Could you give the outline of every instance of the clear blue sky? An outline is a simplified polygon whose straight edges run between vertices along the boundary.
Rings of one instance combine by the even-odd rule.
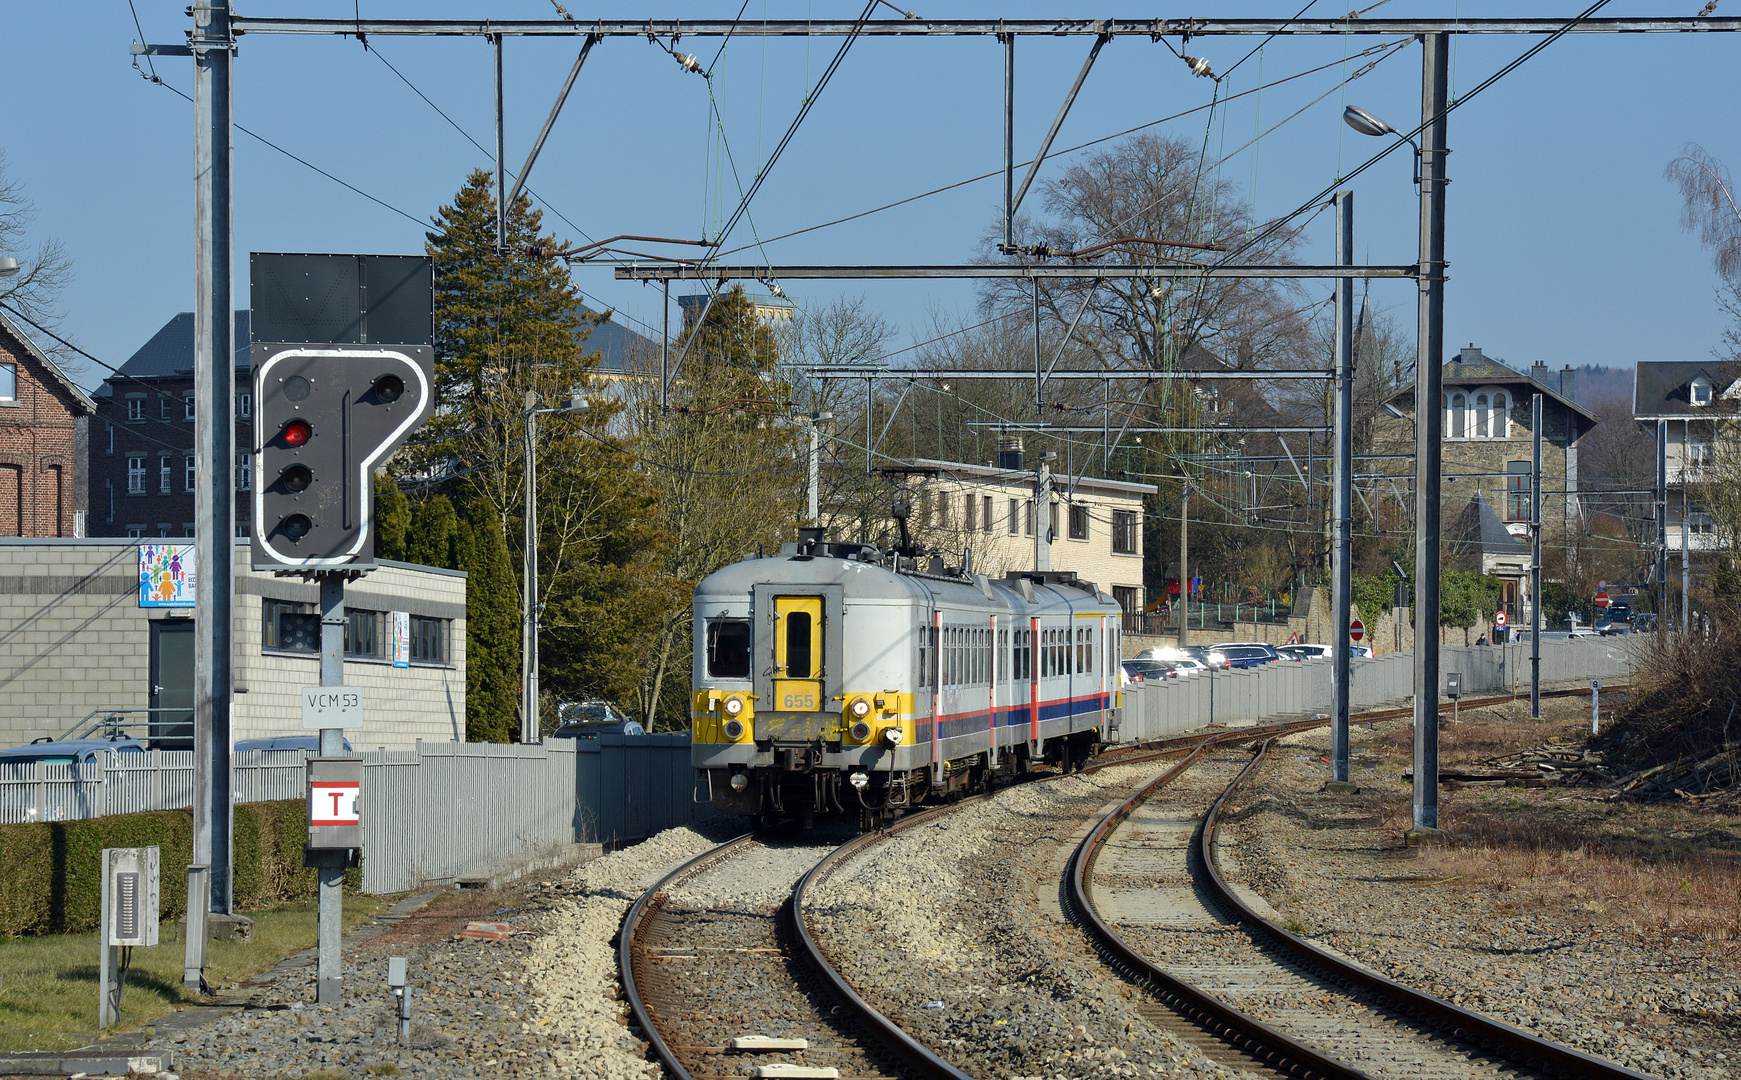
[[[1516,365],[1704,358],[1723,332],[1709,256],[1679,226],[1676,194],[1661,170],[1691,140],[1741,169],[1740,39],[1728,35],[1592,36],[1568,36],[1451,116],[1446,348],[1473,342]],[[192,106],[135,74],[127,50],[138,35],[127,3],[100,2],[8,5],[0,58],[9,100],[0,145],[38,208],[37,231],[64,241],[76,275],[64,298],[67,330],[93,354],[118,364],[175,312],[193,308]],[[860,40],[773,172],[734,239],[773,236],[998,168],[1001,161],[1001,52],[993,40]],[[732,210],[738,194],[708,120],[708,85],[642,39],[609,39],[595,50],[532,176],[531,188],[593,238],[622,233],[694,236]],[[490,161],[353,38],[245,37],[235,66],[237,121],[419,220],[453,195],[469,170]],[[1222,164],[1266,216],[1288,211],[1378,148],[1340,123],[1342,105],[1355,102],[1406,129],[1419,120],[1420,50],[1414,44],[1341,89],[1342,64],[1218,108],[1166,123],[1161,128],[1230,153],[1328,90],[1329,94]],[[244,298],[248,250],[420,252],[420,227],[238,133],[236,148],[237,284]],[[766,246],[768,259],[789,262],[966,262],[997,211],[1002,186],[990,180],[841,226]],[[732,42],[711,80],[730,150],[746,185],[838,45],[834,39]],[[1205,104],[1213,87],[1148,38],[1120,38],[1106,47],[1056,145],[1068,146]],[[491,53],[484,41],[381,38],[370,43],[481,144],[492,146]],[[1414,260],[1416,204],[1406,152],[1357,178],[1357,249],[1376,263]],[[575,41],[508,40],[508,160],[518,168],[573,58]],[[948,283],[796,283],[787,290],[801,304],[861,293],[910,340],[925,336],[932,319],[971,312],[972,286]],[[1018,42],[1017,157],[1035,149],[1090,44],[1085,38]],[[1277,39],[1223,82],[1222,96],[1357,52],[1380,38]],[[360,1],[364,17],[552,17],[549,0]],[[1469,37],[1454,46],[1453,94],[1465,91],[1531,45],[1529,37]],[[577,270],[579,287],[633,319],[658,323],[656,287],[614,282],[607,269]],[[1080,4],[900,1],[925,16],[1084,16]],[[671,0],[658,6],[568,3],[576,17],[721,17],[738,5]],[[1302,1],[1099,11],[1117,16],[1294,15]],[[854,17],[854,0],[750,0],[745,17]],[[148,40],[185,41],[184,0],[135,0]],[[1518,5],[1390,0],[1371,16],[1513,14]],[[354,3],[252,0],[245,13],[351,17]],[[1257,40],[1210,37],[1188,47],[1224,72]],[[1403,283],[1375,283],[1372,296],[1412,327],[1413,290]],[[1604,14],[1692,15],[1703,4],[1616,2]],[[157,59],[164,81],[191,91],[190,60]],[[1329,261],[1329,215],[1322,216],[1303,257]],[[711,62],[719,42],[692,38],[679,46]],[[1574,14],[1584,3],[1540,3],[1529,15]],[[1325,1],[1310,14],[1334,17],[1349,6]],[[578,232],[548,216],[560,237]]]

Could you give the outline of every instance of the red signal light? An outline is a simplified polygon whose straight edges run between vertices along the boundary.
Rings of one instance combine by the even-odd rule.
[[[306,444],[312,436],[312,425],[305,420],[298,418],[290,420],[283,428],[281,434],[282,442],[291,447],[300,447]]]

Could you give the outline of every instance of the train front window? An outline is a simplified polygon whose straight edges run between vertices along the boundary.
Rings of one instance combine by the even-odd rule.
[[[787,640],[785,677],[799,679],[812,677],[811,636],[811,616],[808,612],[796,611],[787,615],[785,629]]]
[[[708,674],[713,678],[748,678],[750,674],[751,650],[751,626],[746,620],[715,620],[708,623],[706,645]]]

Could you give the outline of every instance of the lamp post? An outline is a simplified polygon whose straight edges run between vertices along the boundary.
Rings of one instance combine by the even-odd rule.
[[[19,264],[16,258],[9,257],[0,258],[0,277],[12,276],[18,273],[19,269]]]
[[[540,408],[536,391],[528,390],[525,395],[525,490],[523,575],[522,650],[522,697],[520,742],[535,743],[541,740],[539,704],[537,525],[536,504],[536,455],[535,422],[538,415],[585,412],[589,407],[589,402],[573,396],[564,406]]]

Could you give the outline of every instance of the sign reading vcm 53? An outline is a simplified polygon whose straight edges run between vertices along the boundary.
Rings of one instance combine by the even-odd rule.
[[[361,689],[348,687],[318,686],[303,688],[300,693],[302,724],[303,729],[354,729],[363,727],[363,695]]]

